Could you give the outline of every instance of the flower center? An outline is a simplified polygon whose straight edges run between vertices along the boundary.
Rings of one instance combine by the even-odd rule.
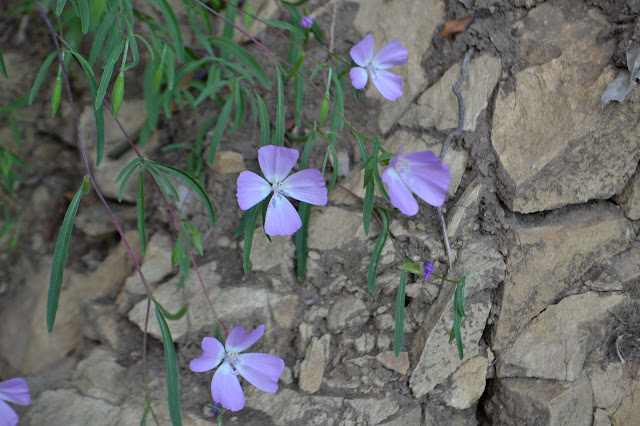
[[[375,63],[373,62],[370,63],[364,67],[366,71],[368,71],[371,76],[372,81],[373,80],[377,79],[377,67]]]

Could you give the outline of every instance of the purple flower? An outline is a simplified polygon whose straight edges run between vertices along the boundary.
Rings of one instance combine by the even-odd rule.
[[[451,177],[448,165],[442,164],[436,155],[431,150],[400,155],[404,146],[390,163],[389,167],[384,171],[381,177],[383,182],[387,184],[391,203],[405,215],[412,216],[418,212],[418,204],[412,194],[413,193],[429,204],[437,207],[444,203]]]
[[[327,193],[324,178],[318,169],[305,169],[297,172],[288,177],[299,156],[298,150],[270,145],[258,149],[258,158],[260,166],[266,180],[253,172],[245,171],[240,174],[237,180],[237,200],[241,209],[246,210],[252,207],[267,197],[273,191],[273,195],[268,205],[264,227],[265,231],[268,235],[291,235],[301,227],[302,223],[299,215],[286,196],[315,205],[327,205]]]
[[[238,354],[254,344],[264,333],[265,326],[262,325],[247,335],[243,327],[235,327],[229,334],[224,345],[212,337],[205,337],[202,342],[203,356],[190,361],[190,369],[195,372],[203,372],[218,367],[213,377],[211,385],[211,393],[214,401],[221,404],[224,408],[236,412],[245,406],[245,398],[237,376],[239,374],[259,389],[266,392],[275,393],[278,388],[278,381],[284,369],[284,361],[275,355],[260,353],[254,353]]]
[[[5,401],[11,402],[21,405],[29,405],[31,402],[28,386],[26,382],[23,378],[14,378],[1,382],[0,383],[0,425],[15,426],[18,422],[19,418],[17,414]]]
[[[408,60],[407,57],[408,53],[398,40],[392,41],[385,46],[374,56],[374,41],[373,37],[370,33],[360,42],[351,48],[350,53],[353,60],[360,67],[353,67],[350,72],[353,87],[357,89],[364,89],[369,74],[375,86],[385,98],[391,101],[395,101],[398,97],[402,95],[402,77],[385,70],[394,66],[405,64]]]
[[[423,266],[424,268],[424,281],[427,281],[430,276],[433,272],[434,271],[434,267],[433,263],[429,261],[425,261]]]
[[[313,20],[310,15],[306,15],[304,16],[303,16],[300,22],[301,27],[305,28],[310,28],[313,24]]]

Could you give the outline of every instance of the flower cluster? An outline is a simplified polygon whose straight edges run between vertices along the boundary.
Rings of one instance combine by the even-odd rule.
[[[204,372],[218,367],[213,377],[211,385],[211,393],[214,401],[221,404],[223,408],[233,411],[237,411],[243,408],[245,404],[244,394],[237,376],[240,375],[259,389],[266,392],[275,393],[278,388],[278,381],[284,369],[284,361],[275,355],[260,353],[250,353],[240,354],[263,336],[266,326],[262,325],[247,335],[243,327],[235,327],[229,334],[224,345],[214,337],[204,337],[202,344],[203,356],[190,361],[190,369],[195,372]]]
[[[306,29],[307,29],[311,28],[313,24],[313,20],[310,15],[306,15],[302,17],[300,22],[300,26]]]
[[[291,235],[301,227],[302,223],[299,215],[287,197],[315,205],[327,205],[327,191],[324,178],[318,169],[305,169],[288,176],[299,157],[298,150],[277,146],[269,145],[258,149],[258,160],[265,179],[250,171],[241,172],[237,180],[237,200],[241,209],[246,210],[252,207],[273,193],[267,208],[264,228],[267,235]]]
[[[29,405],[31,402],[28,386],[26,382],[23,378],[15,378],[0,382],[0,425],[5,426],[15,426],[18,422],[19,418],[17,414],[5,401],[15,403],[21,405]]]

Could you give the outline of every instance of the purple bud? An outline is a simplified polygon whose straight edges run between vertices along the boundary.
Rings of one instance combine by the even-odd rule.
[[[300,24],[303,28],[310,28],[313,24],[313,19],[309,16],[311,15],[306,15],[301,19]]]
[[[424,268],[424,280],[427,281],[430,275],[433,273],[434,267],[433,263],[429,261],[425,261],[423,266]]]

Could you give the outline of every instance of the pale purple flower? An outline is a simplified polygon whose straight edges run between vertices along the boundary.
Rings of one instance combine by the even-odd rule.
[[[274,393],[278,390],[278,381],[284,369],[284,361],[275,355],[260,353],[250,353],[240,354],[240,352],[248,348],[256,342],[264,333],[265,326],[263,324],[247,335],[243,327],[235,327],[229,334],[224,345],[214,337],[205,337],[202,342],[203,356],[190,361],[190,369],[195,372],[203,372],[218,367],[213,377],[211,385],[211,393],[214,401],[221,404],[223,408],[236,412],[245,406],[245,398],[238,378],[238,374],[262,391]]]
[[[0,383],[0,426],[15,426],[18,422],[19,418],[17,414],[5,401],[11,402],[21,405],[29,405],[31,402],[28,386],[26,382],[23,378],[14,378],[1,382]]]
[[[274,192],[268,204],[264,228],[267,235],[291,235],[301,227],[302,223],[299,215],[286,196],[315,205],[327,205],[327,191],[324,178],[318,169],[305,169],[288,176],[299,156],[298,150],[277,146],[269,145],[258,149],[258,158],[260,166],[266,180],[255,173],[248,171],[241,172],[237,180],[237,201],[242,210],[248,210]]]
[[[303,16],[300,22],[301,27],[306,28],[304,29],[310,28],[313,24],[313,20],[310,15],[307,15]]]
[[[350,51],[351,58],[359,67],[353,67],[350,71],[350,75],[353,87],[357,89],[364,89],[369,75],[375,86],[385,98],[391,101],[395,101],[398,97],[402,95],[402,77],[385,70],[394,66],[405,64],[408,60],[407,58],[408,52],[401,44],[401,42],[396,40],[392,41],[385,46],[374,56],[374,41],[373,37],[370,33],[363,40],[352,47]]]
[[[391,203],[405,215],[412,216],[418,212],[418,204],[412,193],[414,193],[420,198],[432,206],[441,206],[444,202],[451,177],[448,165],[442,164],[436,155],[430,151],[417,152],[401,155],[404,146],[390,163],[388,168],[384,171],[381,177],[383,182],[387,184]]]
[[[425,261],[423,265],[424,269],[424,281],[427,281],[430,276],[433,272],[434,271],[434,267],[433,263],[429,261]]]

